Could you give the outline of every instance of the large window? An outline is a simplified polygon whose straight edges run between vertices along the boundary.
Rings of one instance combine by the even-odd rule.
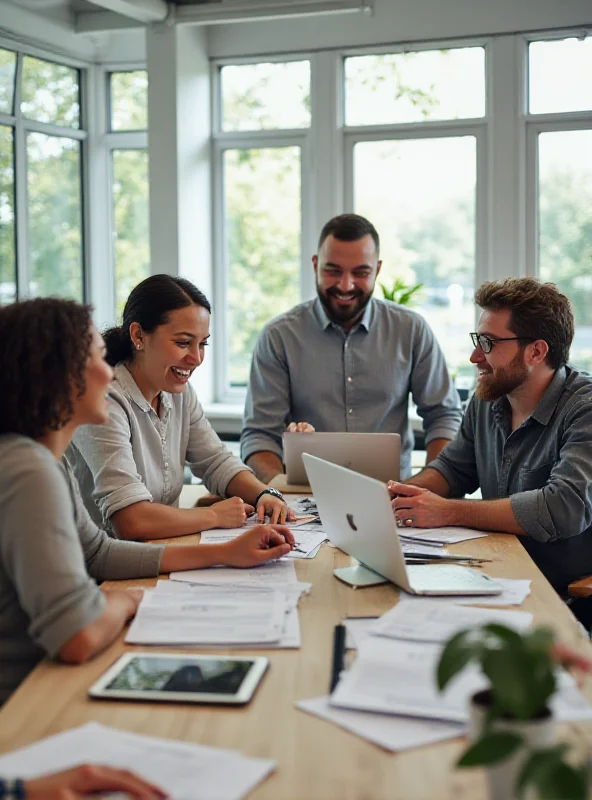
[[[372,220],[381,237],[382,268],[375,295],[382,296],[381,283],[388,289],[398,280],[410,286],[422,283],[422,290],[414,296],[413,306],[428,320],[444,350],[450,368],[461,386],[472,380],[467,333],[473,328],[474,313],[472,300],[476,269],[476,225],[477,147],[485,129],[485,52],[483,46],[459,49],[357,56],[345,58],[346,157],[351,161],[352,209]]]
[[[74,67],[7,50],[0,50],[0,303],[12,302],[19,297],[57,295],[81,300],[85,297],[84,280],[82,151],[86,137],[81,118],[81,72]]]
[[[536,217],[538,272],[542,279],[552,281],[570,298],[574,308],[577,328],[570,358],[577,366],[592,370],[592,87],[582,76],[592,74],[592,39],[569,39],[534,42],[529,45],[529,120],[531,151],[530,155],[536,166],[533,172],[538,178],[536,188]]]
[[[216,268],[217,288],[216,300],[218,367],[218,395],[225,399],[238,395],[246,387],[254,341],[264,324],[299,301],[302,254],[301,233],[302,162],[310,119],[310,63],[306,61],[221,66],[217,75],[219,90],[219,118],[215,137],[220,216],[218,251],[221,262]]]
[[[147,146],[147,73],[143,70],[109,73],[108,78],[109,132],[107,136],[111,157],[114,280],[115,312],[120,317],[127,298],[134,286],[150,274],[149,209],[148,159]]]

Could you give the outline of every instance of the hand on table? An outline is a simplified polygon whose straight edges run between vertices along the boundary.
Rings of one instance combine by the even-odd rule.
[[[403,527],[417,527],[424,528],[441,527],[454,523],[449,514],[449,504],[446,499],[426,489],[409,484],[391,481],[386,485],[392,499],[391,503],[398,526]]]
[[[258,525],[249,529],[244,533],[224,545],[227,549],[227,553],[224,562],[230,566],[239,567],[249,567],[264,563],[270,560],[279,558],[290,552],[294,545],[294,537],[288,528],[278,525]]]
[[[263,494],[260,498],[256,508],[259,522],[263,523],[267,515],[271,524],[282,524],[288,521],[293,521],[295,517],[294,512],[287,506],[283,500],[270,494]]]
[[[214,528],[237,528],[242,526],[248,517],[254,510],[253,506],[247,504],[239,497],[232,497],[230,498],[213,504],[209,509],[214,512],[215,520]]]
[[[315,428],[311,424],[307,422],[292,422],[287,426],[286,431],[288,432],[307,433],[311,433],[315,432]]]
[[[168,796],[162,790],[127,770],[116,769],[105,766],[85,764],[74,768],[39,778],[25,781],[26,797],[30,800],[80,800],[98,792],[123,792],[135,800],[162,800]]]

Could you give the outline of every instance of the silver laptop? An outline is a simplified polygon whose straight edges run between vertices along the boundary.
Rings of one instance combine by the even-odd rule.
[[[307,453],[383,482],[399,480],[401,439],[398,433],[352,433],[348,432],[328,433],[287,433],[283,433],[283,449],[286,468],[286,480],[288,484],[309,484],[302,459],[303,453]]]
[[[503,586],[480,571],[455,565],[406,565],[388,492],[384,484],[313,456],[304,453],[303,458],[324,531],[330,541],[369,569],[410,593],[420,595],[496,595],[502,592]]]

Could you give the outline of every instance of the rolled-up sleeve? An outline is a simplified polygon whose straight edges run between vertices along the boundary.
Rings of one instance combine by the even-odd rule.
[[[225,446],[211,426],[193,389],[188,387],[191,394],[190,406],[189,437],[186,458],[188,464],[193,474],[202,479],[208,490],[214,494],[225,496],[228,483],[239,473],[243,471],[252,472],[242,461],[234,456]]]
[[[592,409],[587,401],[574,407],[565,418],[559,456],[546,476],[544,468],[526,473],[523,478],[524,483],[544,481],[543,486],[528,488],[510,496],[511,508],[518,522],[533,539],[542,542],[550,542],[579,535],[592,526]]]
[[[56,656],[67,641],[102,615],[105,605],[105,597],[86,571],[83,553],[77,534],[72,506],[65,477],[56,464],[32,463],[24,474],[16,479],[13,493],[4,515],[5,530],[0,540],[3,562],[17,592],[19,604],[29,618],[28,634],[51,656]]]
[[[453,440],[459,428],[462,418],[462,414],[459,395],[453,384],[445,362],[444,356],[432,331],[421,317],[416,317],[417,328],[414,333],[413,352],[413,368],[411,376],[411,388],[413,400],[417,407],[418,414],[422,417],[426,443],[438,438]]]
[[[446,480],[450,488],[449,497],[462,497],[466,494],[472,494],[479,486],[479,477],[475,454],[475,407],[474,398],[471,399],[460,428],[453,439],[439,455],[431,462],[427,466],[440,472]]]
[[[70,466],[64,456],[62,462],[68,482],[73,503],[76,526],[88,573],[97,581],[153,577],[160,573],[160,563],[164,547],[160,545],[121,541],[110,538],[107,533],[96,525],[89,515],[82,501],[78,484]]]
[[[99,509],[103,520],[107,520],[118,511],[138,502],[147,501],[152,502],[153,498],[137,469],[132,447],[130,422],[126,412],[116,397],[109,396],[109,419],[105,424],[81,426],[75,434],[74,443],[92,474],[94,485],[92,497]]]
[[[241,437],[241,456],[245,461],[256,452],[269,451],[282,458],[282,437],[290,417],[290,378],[280,335],[268,327],[264,329],[257,340],[252,360]]]

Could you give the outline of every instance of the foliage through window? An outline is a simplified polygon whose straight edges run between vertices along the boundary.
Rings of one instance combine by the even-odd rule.
[[[21,102],[21,111],[24,116],[35,121],[68,127],[79,127],[80,123],[79,73],[76,69],[24,55],[22,71]]]
[[[457,49],[409,52],[392,54],[356,56],[345,58],[346,124],[352,126],[407,123],[451,119],[476,118],[485,115],[485,50],[481,47]]]
[[[11,115],[13,113],[16,66],[17,57],[15,53],[11,51],[0,49],[0,112]]]
[[[111,73],[109,77],[110,99],[110,130],[117,131],[146,130],[148,126],[148,76],[145,70],[129,71]]]
[[[14,226],[14,179],[13,136],[12,129],[6,126],[0,126],[0,305],[16,301],[16,268]]]

